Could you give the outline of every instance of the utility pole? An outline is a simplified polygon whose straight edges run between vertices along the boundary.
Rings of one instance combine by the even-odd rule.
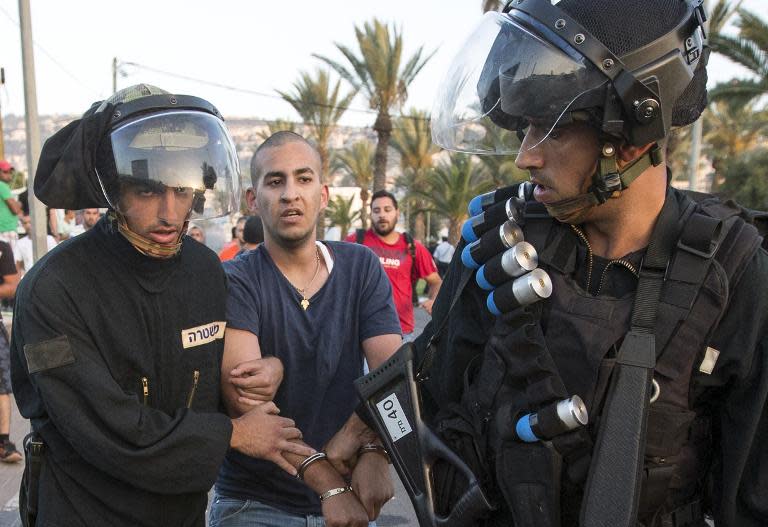
[[[689,161],[689,190],[695,191],[698,190],[698,173],[700,157],[703,126],[703,117],[701,117],[695,121],[691,129],[691,147]],[[705,189],[707,192],[709,189]]]
[[[4,134],[3,125],[1,103],[0,106],[0,159],[5,159],[4,148]],[[0,68],[0,88],[1,90],[5,83],[5,77],[4,68]]]
[[[29,0],[19,0],[19,11],[25,104],[25,117],[28,175],[27,180],[28,198],[32,227],[33,258],[35,262],[47,252],[47,218],[45,205],[34,196],[34,180],[41,149],[36,92],[36,84],[30,7]]]
[[[117,83],[118,65],[118,61],[117,57],[114,57],[112,63],[112,89],[113,93],[117,93]]]

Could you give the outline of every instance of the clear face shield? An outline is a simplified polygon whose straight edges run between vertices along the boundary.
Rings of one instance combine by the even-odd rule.
[[[198,111],[185,110],[162,112],[139,117],[120,126],[111,133],[110,137],[117,179],[109,183],[99,178],[106,197],[113,209],[127,218],[144,218],[155,213],[169,223],[182,223],[188,220],[216,218],[227,214],[239,207],[239,167],[233,142],[222,121],[214,115]]]
[[[503,13],[489,12],[483,18],[454,61],[439,89],[432,112],[431,123],[433,141],[445,149],[476,154],[512,155],[535,147],[545,140],[554,128],[569,122],[574,111],[603,105],[608,79],[596,67],[558,36],[532,19],[522,20]]]

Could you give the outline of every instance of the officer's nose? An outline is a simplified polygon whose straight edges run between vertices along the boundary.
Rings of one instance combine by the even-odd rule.
[[[520,169],[525,170],[538,169],[543,167],[544,160],[543,157],[543,150],[541,142],[535,140],[530,131],[526,134],[515,160],[515,165]]]
[[[160,196],[158,214],[158,218],[169,224],[178,224],[182,222],[186,219],[186,215],[189,211],[189,199],[181,193],[177,192],[177,189],[169,187],[164,190]]]

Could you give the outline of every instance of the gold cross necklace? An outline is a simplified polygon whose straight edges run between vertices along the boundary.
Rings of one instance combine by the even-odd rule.
[[[302,299],[300,302],[301,307],[306,311],[309,307],[310,303],[305,294],[305,293],[314,281],[317,276],[319,272],[320,266],[320,255],[319,250],[316,246],[316,268],[312,278],[307,285],[303,288],[299,288],[294,286],[299,293],[302,297]]]

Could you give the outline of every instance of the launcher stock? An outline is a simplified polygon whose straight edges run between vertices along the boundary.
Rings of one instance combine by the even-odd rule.
[[[419,393],[413,372],[413,354],[411,345],[407,342],[391,358],[375,370],[355,381],[356,388],[376,426],[378,434],[385,444],[391,459],[410,497],[418,520],[421,527],[470,527],[493,509],[482,490],[476,477],[465,463],[422,422]],[[438,516],[435,511],[432,469],[437,459],[449,463],[462,473],[467,480],[467,489],[451,508],[447,516]]]

